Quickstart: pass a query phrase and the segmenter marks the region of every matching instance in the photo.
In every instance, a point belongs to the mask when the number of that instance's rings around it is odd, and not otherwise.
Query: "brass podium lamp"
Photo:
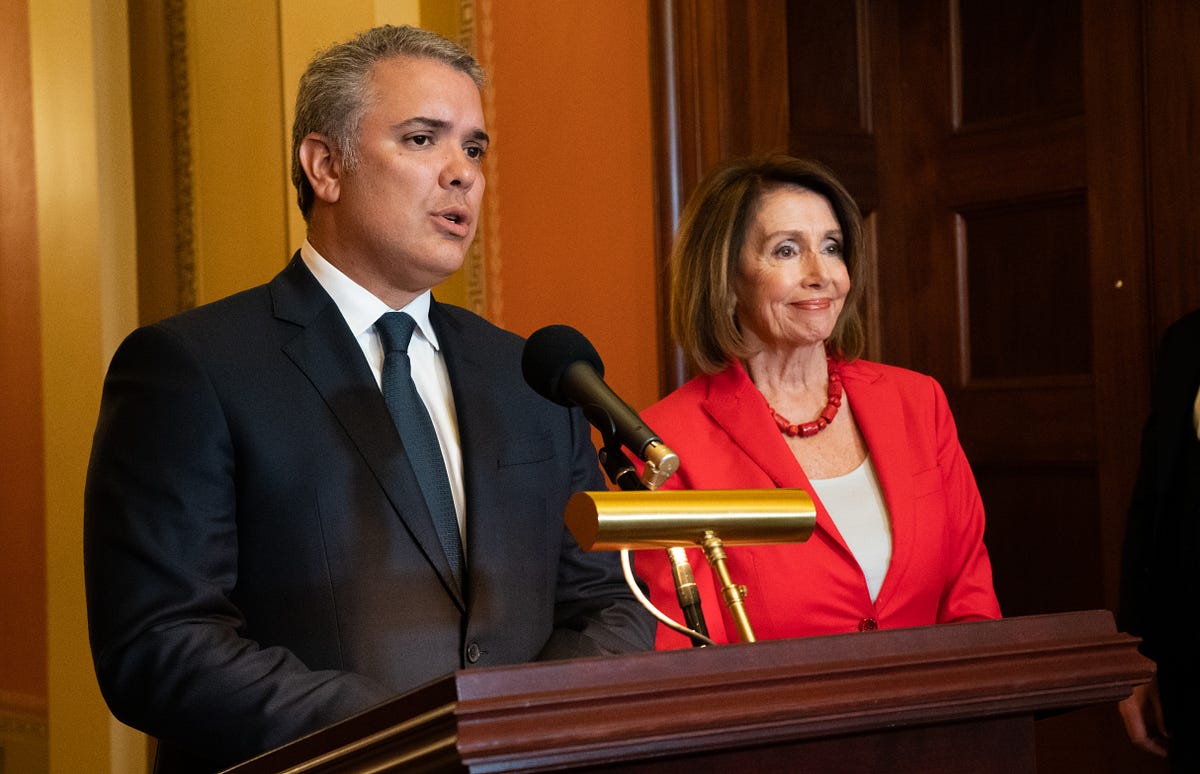
[[[565,522],[580,546],[586,551],[619,550],[623,551],[656,548],[702,547],[722,586],[722,595],[736,626],[741,642],[755,642],[755,637],[744,608],[745,587],[734,583],[726,567],[724,546],[803,542],[809,538],[815,526],[815,507],[807,493],[797,489],[768,490],[716,490],[579,492],[571,497],[566,507]]]

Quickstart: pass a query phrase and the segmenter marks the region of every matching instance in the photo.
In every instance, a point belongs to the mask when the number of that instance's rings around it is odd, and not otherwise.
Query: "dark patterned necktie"
[[[417,391],[411,375],[411,366],[407,348],[416,324],[412,317],[402,312],[387,312],[377,321],[376,326],[383,348],[382,389],[384,398],[410,460],[451,568],[461,587],[462,571],[464,561],[459,527],[448,477],[435,430],[428,412]]]

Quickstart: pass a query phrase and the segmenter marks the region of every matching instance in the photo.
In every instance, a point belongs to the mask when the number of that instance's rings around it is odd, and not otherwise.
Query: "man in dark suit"
[[[1151,413],[1144,429],[1139,472],[1130,508],[1122,570],[1121,599],[1121,628],[1143,638],[1142,651],[1158,665],[1155,681],[1140,687],[1119,706],[1129,735],[1138,746],[1160,755],[1169,754],[1172,771],[1200,771],[1200,641],[1190,610],[1200,592],[1200,406],[1200,309],[1174,323],[1164,336],[1159,357]]]
[[[649,649],[654,622],[636,603],[612,554],[584,554],[562,524],[564,505],[573,491],[604,488],[582,415],[543,400],[524,384],[520,371],[521,339],[464,310],[434,302],[428,289],[459,267],[475,232],[484,185],[481,162],[488,143],[480,100],[481,71],[459,47],[420,29],[384,27],[318,55],[301,80],[293,139],[293,173],[309,237],[288,266],[270,283],[133,332],[116,353],[106,380],[86,491],[85,564],[92,654],[103,694],[117,718],[160,739],[158,770],[211,770],[276,746],[460,668]],[[412,380],[431,422],[436,474],[415,453],[389,391],[384,314],[407,314]],[[430,474],[449,486],[440,504],[424,488]]]

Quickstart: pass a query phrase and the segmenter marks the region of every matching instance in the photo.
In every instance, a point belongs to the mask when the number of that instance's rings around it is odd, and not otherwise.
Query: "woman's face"
[[[741,329],[749,344],[778,351],[823,343],[831,335],[850,288],[849,272],[843,256],[843,234],[829,202],[821,195],[795,185],[784,185],[768,189],[760,199],[748,229],[735,276],[736,312]]]

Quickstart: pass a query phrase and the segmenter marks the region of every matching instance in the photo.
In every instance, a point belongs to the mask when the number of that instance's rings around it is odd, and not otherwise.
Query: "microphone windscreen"
[[[537,393],[554,402],[569,407],[574,406],[576,402],[560,393],[560,381],[569,366],[581,361],[591,366],[598,376],[603,376],[604,368],[601,358],[586,337],[574,328],[564,325],[550,325],[535,331],[526,341],[522,355],[522,372],[526,381]]]

